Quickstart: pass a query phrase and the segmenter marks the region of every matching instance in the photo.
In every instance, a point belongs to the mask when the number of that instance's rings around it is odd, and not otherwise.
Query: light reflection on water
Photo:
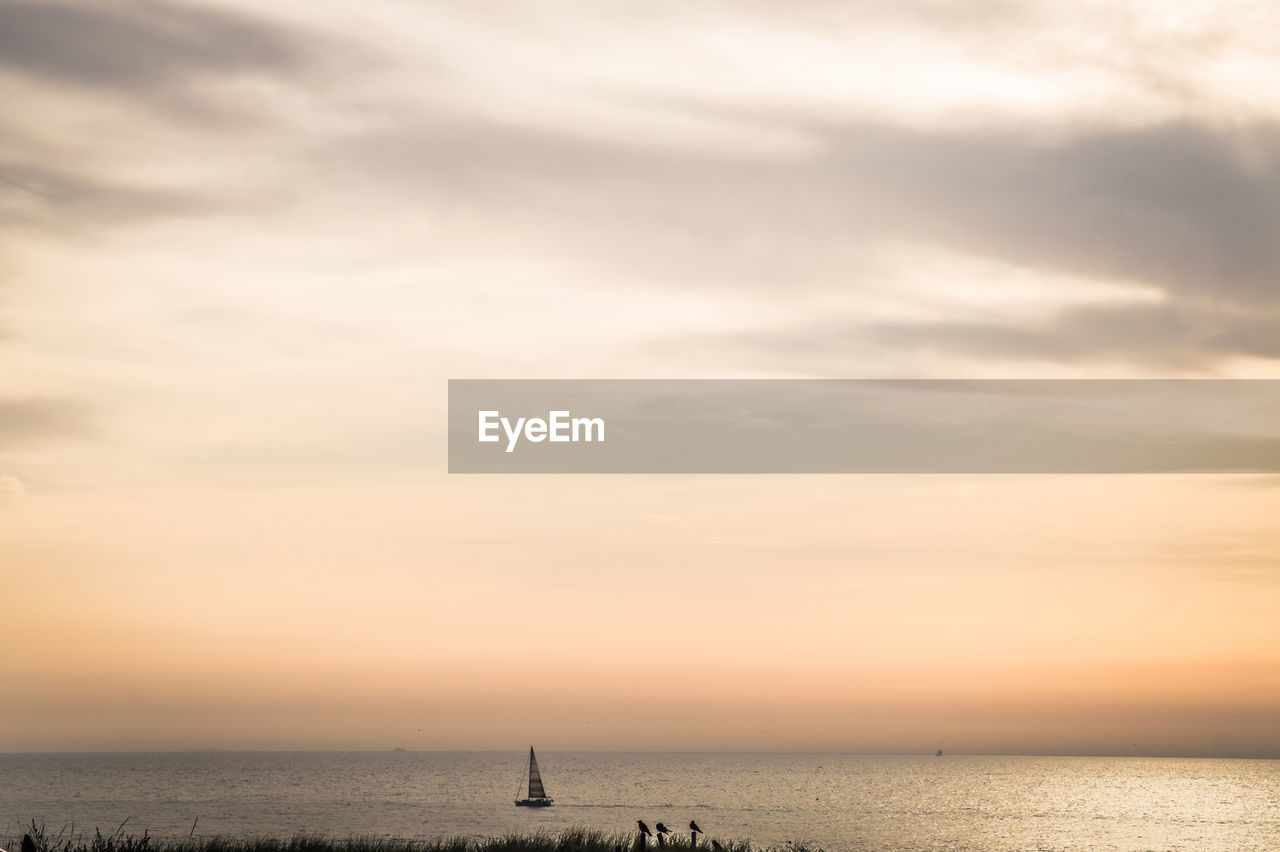
[[[775,845],[791,838],[835,849],[1029,850],[1094,849],[1280,850],[1280,761],[1123,758],[601,753],[539,753],[544,779],[557,806],[541,810],[512,806],[526,753],[339,752],[335,753],[193,753],[0,756],[0,840],[21,837],[20,825],[35,817],[54,831],[74,821],[78,830],[113,829],[128,816],[133,831],[184,837],[198,816],[198,835],[287,836],[302,830],[336,835],[476,836],[577,826],[628,832],[638,819],[683,827],[693,818],[712,835]]]

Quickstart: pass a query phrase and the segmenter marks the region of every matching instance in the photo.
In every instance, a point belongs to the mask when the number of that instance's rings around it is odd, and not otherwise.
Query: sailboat
[[[528,777],[528,798],[515,800],[515,805],[519,806],[538,807],[550,806],[553,802],[552,798],[547,796],[543,785],[537,760],[534,751],[531,745],[529,754]],[[524,776],[521,780],[523,787]],[[520,792],[518,786],[517,797]]]

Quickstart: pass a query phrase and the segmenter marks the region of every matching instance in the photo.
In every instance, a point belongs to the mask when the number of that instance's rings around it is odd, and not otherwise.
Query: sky
[[[0,657],[0,751],[233,748],[797,750],[1280,756],[1280,478],[1264,476],[449,476],[445,470],[448,378],[1280,378],[1280,10],[1265,2],[861,2],[607,3],[0,2],[0,103],[0,196],[0,579],[5,637]]]

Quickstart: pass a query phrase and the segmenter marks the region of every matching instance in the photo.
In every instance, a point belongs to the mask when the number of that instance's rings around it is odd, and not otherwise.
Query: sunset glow
[[[5,613],[0,752],[204,749],[545,749],[911,752],[1022,753],[1280,757],[1280,479],[1274,476],[451,476],[446,473],[446,380],[456,378],[1280,378],[1280,12],[1268,4],[979,3],[965,9],[927,1],[903,4],[561,4],[539,16],[521,4],[106,3],[0,4],[0,99],[16,105],[0,118],[0,577]],[[512,719],[515,694],[537,697],[542,719]]]

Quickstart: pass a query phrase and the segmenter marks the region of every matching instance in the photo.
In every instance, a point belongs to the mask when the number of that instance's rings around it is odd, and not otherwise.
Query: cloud
[[[72,437],[85,434],[92,428],[92,413],[81,404],[64,400],[42,399],[0,399],[0,447],[46,440],[52,438]]]
[[[1210,365],[1237,355],[1276,359],[1280,215],[1280,126],[1261,118],[1213,126],[1184,119],[1139,128],[1081,121],[1075,112],[1060,121],[939,121],[902,124],[839,100],[800,103],[725,86],[700,88],[660,68],[590,54],[608,74],[586,87],[576,55],[560,55],[524,30],[499,28],[484,14],[467,24],[418,12],[404,18],[404,40],[389,39],[373,74],[353,75],[352,87],[300,107],[281,91],[319,93],[304,70],[327,66],[369,34],[326,36],[299,21],[289,26],[231,11],[150,3],[0,2],[0,65],[43,92],[48,84],[116,92],[154,106],[158,97],[197,109],[214,108],[227,92],[202,85],[246,74],[270,76],[283,87],[249,103],[285,106],[238,136],[217,122],[139,137],[146,157],[87,146],[96,164],[73,148],[40,146],[57,135],[57,120],[0,163],[1,221],[48,228],[191,216],[239,205],[261,218],[273,202],[305,216],[340,197],[345,238],[360,240],[359,221],[419,222],[458,240],[451,247],[472,264],[491,255],[573,267],[551,271],[558,280],[640,285],[661,294],[697,292],[792,302],[794,292],[829,292],[861,312],[791,310],[749,340],[727,337],[730,346],[754,346],[757,363],[786,343],[823,361],[847,346],[932,348],[984,357],[1075,361],[1107,358],[1159,365]],[[874,279],[876,248],[893,243],[922,245],[1030,270],[1149,288],[1162,304],[1062,309],[1056,305],[1031,324],[980,316],[884,322],[862,310],[872,293],[891,303],[895,281]],[[511,42],[512,68],[548,64],[504,87],[482,60]],[[937,3],[921,2],[893,19],[940,32]],[[793,48],[842,44],[834,37],[776,43],[778,62]],[[815,5],[800,22],[824,34],[828,11]],[[996,41],[1006,43],[1015,5],[1002,14]],[[692,37],[707,34],[682,18],[667,23]],[[600,35],[616,34],[617,20],[605,18]]]
[[[928,323],[886,323],[872,328],[868,336],[887,345],[956,352],[980,357],[1067,361],[1111,360],[1197,368],[1208,367],[1220,359],[1238,356],[1280,360],[1280,315],[1264,318],[1227,311],[1213,305],[1182,306],[1159,304],[1077,308],[1061,311],[1036,328],[1025,323],[944,322]],[[840,329],[828,333],[838,339]]]
[[[168,87],[188,75],[204,72],[218,73],[288,67],[300,62],[300,54],[286,37],[259,21],[229,12],[164,3],[140,2],[94,3],[36,2],[0,2],[0,65],[19,72],[87,86],[147,90]]]
[[[864,260],[880,245],[894,242],[930,246],[1027,270],[1132,288],[1135,299],[1086,307],[1048,307],[1037,322],[977,320],[869,322],[862,316],[792,319],[722,338],[729,347],[756,348],[757,364],[775,353],[794,361],[797,345],[823,363],[850,344],[951,350],[981,357],[1085,361],[1105,359],[1169,367],[1207,367],[1233,357],[1280,359],[1280,147],[1280,124],[1214,128],[1181,122],[1138,129],[1082,128],[1048,138],[1036,129],[924,130],[884,125],[829,127],[795,124],[816,141],[809,155],[719,159],[704,152],[657,148],[496,125],[476,126],[455,140],[448,132],[372,140],[384,158],[353,154],[359,161],[401,165],[405,186],[419,192],[429,188],[499,207],[505,217],[539,216],[533,227],[551,236],[571,230],[577,257],[603,256],[659,287],[706,290],[724,287],[783,295],[823,288],[855,294],[894,287],[869,278]],[[414,166],[396,151],[427,151]],[[941,278],[935,290],[944,296],[951,282]]]
[[[47,232],[83,234],[87,228],[118,228],[139,222],[187,218],[232,209],[259,209],[268,190],[243,180],[243,160],[234,152],[260,149],[281,122],[269,105],[287,91],[298,92],[318,79],[308,75],[341,54],[331,40],[300,25],[286,26],[233,11],[145,0],[110,2],[0,2],[0,86],[6,96],[25,99],[30,109],[0,119],[0,133],[8,142],[0,153],[0,223]],[[23,238],[12,231],[6,241]],[[241,85],[252,76],[252,88]]]
[[[125,224],[143,219],[162,218],[207,211],[227,202],[195,190],[144,187],[76,174],[28,163],[0,160],[0,223],[59,230],[73,224]]]
[[[12,474],[0,472],[0,508],[16,503],[24,497],[26,492],[25,486],[22,481]]]
[[[1197,295],[1239,304],[1275,303],[1275,276],[1280,267],[1280,245],[1273,236],[1280,231],[1280,127],[1268,124],[1223,131],[1177,123],[1135,130],[1081,130],[1059,141],[1042,141],[1034,131],[934,133],[885,127],[850,127],[829,131],[829,151],[822,165],[843,190],[860,199],[852,204],[878,208],[884,228],[1028,266],[1153,284],[1175,294]]]
[[[1173,294],[1241,305],[1274,304],[1280,253],[1280,125],[1262,124],[1222,130],[1182,122],[1141,129],[1083,128],[1048,139],[1036,128],[999,127],[975,130],[926,130],[883,124],[821,126],[777,112],[729,115],[689,105],[690,116],[723,120],[745,136],[755,127],[789,128],[810,143],[808,153],[735,157],[678,145],[646,145],[643,139],[488,122],[412,121],[342,144],[332,160],[398,178],[408,190],[480,191],[510,210],[529,205],[545,215],[567,217],[591,207],[615,214],[592,228],[614,227],[641,240],[671,231],[706,239],[702,251],[721,258],[735,248],[717,237],[757,234],[795,252],[838,250],[846,245],[894,238],[935,244],[1032,268],[1152,285]],[[774,280],[777,288],[795,287],[795,280]]]

